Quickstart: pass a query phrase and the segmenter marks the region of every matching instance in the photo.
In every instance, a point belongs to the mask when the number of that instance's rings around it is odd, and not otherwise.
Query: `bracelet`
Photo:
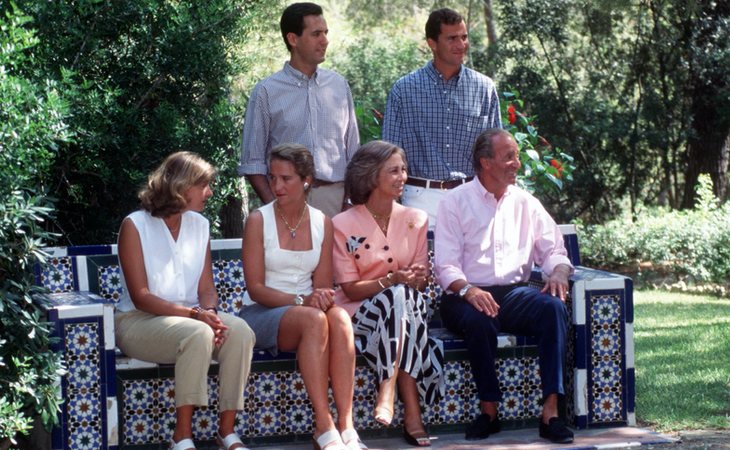
[[[378,277],[377,281],[381,288],[381,289],[385,289],[386,288],[382,282],[380,277],[379,279]]]
[[[390,272],[386,275],[386,277],[391,286],[395,284],[393,280],[393,274],[394,273]]]
[[[189,314],[191,316],[189,317],[197,320],[200,313],[201,311],[202,313],[202,308],[199,306],[195,306],[191,308]]]

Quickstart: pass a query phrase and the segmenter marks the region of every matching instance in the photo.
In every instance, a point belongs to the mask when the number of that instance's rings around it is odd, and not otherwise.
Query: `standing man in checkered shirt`
[[[293,143],[305,146],[313,155],[315,166],[315,177],[308,195],[308,203],[331,217],[341,211],[344,203],[344,178],[347,164],[359,146],[359,137],[352,96],[348,83],[340,74],[317,67],[324,61],[328,43],[328,30],[321,6],[307,2],[290,4],[284,11],[280,21],[282,37],[290,53],[290,59],[280,71],[259,82],[253,90],[247,108],[243,130],[241,157],[238,174],[245,175],[262,202],[269,203],[276,198],[268,184],[268,157],[272,148],[282,143]]]
[[[423,67],[399,79],[394,85],[388,97],[382,133],[383,139],[402,147],[407,154],[409,175],[402,198],[403,204],[425,210],[429,215],[429,228],[433,230],[438,204],[445,192],[472,179],[474,174],[470,159],[472,147],[478,135],[488,128],[502,128],[498,95],[493,81],[488,77],[463,65],[469,46],[466,25],[461,15],[451,9],[445,8],[431,12],[425,27],[427,41],[434,58]]]

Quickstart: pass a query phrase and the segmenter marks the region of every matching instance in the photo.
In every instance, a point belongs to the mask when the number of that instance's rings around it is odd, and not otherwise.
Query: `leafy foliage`
[[[15,10],[9,10],[0,16],[0,95],[2,105],[0,112],[0,393],[0,441],[13,440],[18,433],[27,433],[33,416],[39,415],[47,427],[57,422],[58,400],[56,380],[60,370],[60,360],[49,348],[49,328],[45,320],[45,304],[38,294],[43,290],[34,285],[33,267],[45,259],[42,248],[54,239],[43,227],[51,216],[54,208],[43,189],[58,146],[69,138],[65,122],[66,106],[53,82],[35,83],[23,76],[18,67],[34,62],[32,50],[37,41],[35,35],[25,28],[30,18]]]
[[[345,53],[332,59],[333,68],[348,80],[356,103],[356,110],[360,132],[360,142],[364,143],[380,138],[380,128],[388,94],[392,86],[399,78],[423,64],[423,58],[419,50],[417,42],[402,37],[385,40],[369,35],[365,35],[350,45]]]
[[[41,76],[48,74],[63,84],[71,110],[69,124],[76,132],[76,139],[60,146],[52,176],[59,201],[58,225],[70,244],[112,242],[122,217],[137,208],[136,192],[148,174],[167,154],[182,149],[195,151],[218,166],[220,189],[208,206],[214,213],[226,199],[221,194],[233,196],[238,133],[236,118],[241,115],[240,106],[229,101],[230,81],[237,67],[230,48],[242,38],[243,24],[257,3],[241,0],[215,0],[203,2],[168,2],[161,0],[147,0],[132,2],[111,2],[95,0],[81,0],[76,2],[49,2],[19,1],[34,19],[40,41],[35,72]]]
[[[518,177],[518,184],[525,189],[538,196],[546,203],[556,203],[565,184],[573,181],[572,173],[575,169],[572,156],[551,145],[544,137],[540,135],[536,126],[537,116],[528,116],[521,112],[524,104],[518,93],[507,91],[502,93],[502,100],[500,104],[503,127],[513,135],[519,147],[522,170]]]
[[[730,95],[728,22],[730,14],[727,2],[696,2],[672,0],[628,2],[567,0],[518,0],[498,4],[500,35],[495,56],[498,80],[529,94],[530,109],[543,118],[542,132],[576,158],[575,182],[567,191],[573,201],[565,215],[596,222],[606,217],[615,217],[625,205],[622,199],[629,198],[629,207],[635,216],[641,205],[663,204],[675,208],[692,204],[681,194],[687,187],[694,197],[695,162],[703,158],[700,170],[712,173],[717,187],[724,178],[719,149],[730,133],[727,121]],[[688,158],[688,144],[697,139],[706,153]]]
[[[652,209],[641,215],[635,223],[625,219],[612,220],[602,225],[583,226],[580,232],[582,254],[587,265],[618,269],[638,270],[651,273],[670,274],[677,280],[693,284],[710,283],[726,286],[730,286],[730,230],[727,226],[730,221],[730,205],[719,206],[713,195],[711,181],[707,175],[702,175],[698,187],[699,204],[694,210],[674,211],[663,209]]]

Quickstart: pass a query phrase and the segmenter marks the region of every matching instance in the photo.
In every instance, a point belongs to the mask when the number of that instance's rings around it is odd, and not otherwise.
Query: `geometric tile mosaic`
[[[46,288],[52,293],[69,292],[75,290],[74,277],[73,278],[72,259],[69,257],[60,257],[56,258],[50,258],[41,270],[41,285]]]
[[[66,429],[66,442],[67,448],[76,449],[96,449],[103,448],[105,423],[103,411],[105,407],[103,396],[105,381],[102,376],[101,363],[101,353],[103,349],[103,338],[100,334],[102,330],[98,321],[92,322],[63,322],[63,333],[65,337],[64,354],[64,362],[67,370],[63,380],[64,398],[63,408],[67,416]]]
[[[123,290],[121,268],[119,265],[110,265],[108,266],[103,266],[98,268],[99,295],[104,298],[112,301],[116,304],[120,299]]]
[[[224,311],[235,314],[241,309],[243,296],[245,289],[245,285],[242,262],[240,258],[229,260],[215,260],[213,263],[213,276],[219,299],[219,308]]]
[[[296,371],[251,372],[244,395],[246,399],[244,410],[237,415],[236,432],[247,438],[289,435],[305,435],[313,433],[313,412],[300,373]],[[174,427],[174,386],[171,378],[122,380],[122,445],[168,442]],[[504,420],[535,418],[540,412],[539,372],[536,358],[528,358],[498,359],[498,374],[501,386],[508,389],[500,406],[500,417]],[[431,424],[459,424],[472,420],[479,411],[469,363],[465,361],[452,361],[445,364],[445,396],[436,403],[424,406],[424,422]],[[382,428],[373,418],[373,407],[377,390],[374,381],[374,374],[368,367],[358,366],[356,370],[353,409],[355,427],[360,430]],[[209,376],[209,407],[196,408],[194,419],[194,435],[197,440],[213,439],[217,430],[217,377]],[[403,404],[396,402],[393,423],[396,427],[402,422]],[[337,414],[330,389],[329,396],[331,412]]]
[[[620,292],[613,294],[590,295],[590,328],[591,361],[589,377],[591,383],[588,391],[591,413],[590,422],[595,423],[625,421],[623,398],[624,392],[624,379],[622,355],[624,353],[621,303],[622,297]]]

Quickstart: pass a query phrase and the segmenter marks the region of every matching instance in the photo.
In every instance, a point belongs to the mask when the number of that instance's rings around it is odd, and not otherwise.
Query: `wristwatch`
[[[458,295],[465,298],[466,295],[469,289],[473,287],[471,284],[467,283],[465,286],[460,289]]]
[[[298,306],[299,306],[303,305],[304,299],[301,295],[297,295],[294,299],[294,304]]]

